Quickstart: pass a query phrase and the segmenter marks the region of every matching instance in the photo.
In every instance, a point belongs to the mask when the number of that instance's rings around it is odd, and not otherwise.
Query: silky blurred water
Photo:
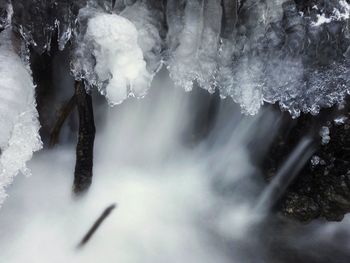
[[[243,117],[231,102],[225,100],[219,104],[216,118],[212,119],[211,129],[199,140],[194,134],[193,125],[205,111],[199,111],[195,96],[202,96],[200,91],[196,90],[189,94],[173,87],[170,80],[163,76],[156,80],[149,95],[141,100],[132,99],[122,105],[109,109],[103,106],[97,106],[96,117],[98,131],[96,141],[93,185],[85,197],[75,198],[71,192],[75,159],[74,141],[60,146],[53,150],[45,150],[36,155],[29,165],[33,175],[28,178],[19,176],[8,192],[9,196],[0,212],[0,263],[45,263],[49,262],[86,263],[94,262],[153,263],[202,262],[206,263],[285,262],[348,262],[350,248],[349,217],[345,218],[341,223],[316,222],[306,225],[288,221],[276,215],[261,213],[255,207],[266,186],[258,167],[253,166],[252,156],[256,158],[263,156],[278,127],[278,118],[267,110],[255,117]],[[77,250],[77,245],[101,213],[112,203],[117,203],[117,207],[101,226],[86,246]],[[252,144],[255,152],[260,154],[251,155]],[[209,94],[200,99],[210,99]]]

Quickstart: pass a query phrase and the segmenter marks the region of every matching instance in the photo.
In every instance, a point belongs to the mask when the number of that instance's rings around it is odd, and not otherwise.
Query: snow
[[[10,27],[0,34],[0,134],[0,146],[1,150],[0,161],[0,206],[6,196],[5,189],[13,180],[19,171],[29,174],[25,165],[27,161],[31,159],[33,152],[38,151],[42,146],[39,134],[39,123],[35,100],[35,87],[31,75],[26,66],[21,59],[16,53],[11,40],[12,35]]]

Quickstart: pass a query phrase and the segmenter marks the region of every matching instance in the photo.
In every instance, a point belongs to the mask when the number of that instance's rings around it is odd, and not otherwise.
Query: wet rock
[[[320,215],[320,209],[318,204],[311,198],[305,195],[300,195],[294,192],[289,192],[285,198],[285,202],[283,203],[282,208],[283,212],[288,216],[293,217],[299,220],[300,221],[304,221],[319,217]]]
[[[51,49],[51,42],[54,33],[58,33],[58,40],[62,42],[62,48],[67,43],[73,30],[74,30],[76,17],[80,8],[86,4],[86,0],[71,1],[67,0],[57,1],[52,0],[48,1],[34,0],[29,0],[25,1],[12,1],[13,9],[14,13],[12,21],[15,29],[22,37],[37,53],[41,54]]]
[[[307,164],[290,187],[276,208],[285,215],[298,220],[307,222],[320,217],[332,221],[339,221],[343,219],[344,215],[350,211],[350,122],[348,118],[350,117],[350,111],[341,116],[343,121],[339,122],[339,117],[335,118],[331,117],[338,110],[335,108],[322,110],[320,115],[316,117],[305,115],[296,120],[290,120],[287,115],[283,117],[283,123],[279,135],[274,141],[268,154],[264,161],[263,165],[267,180],[271,180],[274,176],[279,168],[288,156],[297,143],[299,138],[309,133],[314,133],[318,147],[313,157],[311,157]],[[325,144],[322,143],[322,136],[318,135],[319,127],[324,125],[328,126],[330,139],[329,143]],[[315,164],[315,156],[317,156],[319,161]]]

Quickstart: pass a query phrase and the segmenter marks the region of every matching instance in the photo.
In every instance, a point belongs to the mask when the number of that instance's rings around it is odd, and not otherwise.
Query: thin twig
[[[84,246],[91,238],[101,225],[105,220],[117,206],[116,204],[112,204],[107,208],[105,210],[101,215],[95,222],[93,225],[81,241],[78,246],[78,248],[80,248]]]

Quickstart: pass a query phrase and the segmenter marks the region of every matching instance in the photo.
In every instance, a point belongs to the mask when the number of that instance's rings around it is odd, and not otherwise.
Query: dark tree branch
[[[61,129],[65,121],[68,117],[73,111],[76,106],[76,95],[74,94],[68,102],[64,105],[63,106],[59,112],[59,115],[57,120],[51,132],[50,137],[49,147],[54,147],[58,142]]]
[[[77,81],[75,85],[75,94],[79,117],[79,128],[78,141],[76,149],[76,164],[75,169],[73,190],[77,194],[87,191],[91,184],[93,175],[92,171],[93,167],[93,153],[95,134],[95,128],[92,101],[91,95],[87,94],[84,86],[83,82]]]
[[[116,204],[112,204],[107,208],[105,210],[101,215],[95,222],[93,225],[81,241],[78,246],[78,248],[80,248],[84,246],[91,238],[101,225],[105,220],[117,206]]]

